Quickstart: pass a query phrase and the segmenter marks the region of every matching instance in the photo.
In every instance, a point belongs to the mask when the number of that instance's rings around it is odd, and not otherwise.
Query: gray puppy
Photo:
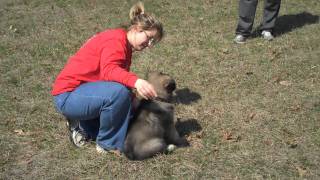
[[[175,127],[174,120],[174,106],[170,103],[172,98],[173,92],[176,88],[176,83],[171,77],[162,73],[154,72],[149,74],[148,80],[154,87],[158,95],[157,99],[151,100],[140,100],[140,104],[138,106],[133,118],[130,122],[124,148],[124,153],[130,160],[142,160],[153,156],[160,153],[165,153],[167,149],[171,150],[172,146],[171,144],[179,146],[187,146],[189,142],[184,138],[180,137]]]

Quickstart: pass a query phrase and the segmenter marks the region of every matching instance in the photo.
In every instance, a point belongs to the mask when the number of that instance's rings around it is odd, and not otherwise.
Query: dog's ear
[[[165,89],[170,93],[172,93],[176,88],[176,84],[174,80],[173,79],[169,79],[171,80],[166,81],[164,85]]]

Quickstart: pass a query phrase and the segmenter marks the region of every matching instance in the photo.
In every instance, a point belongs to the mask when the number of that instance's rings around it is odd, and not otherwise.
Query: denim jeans
[[[59,112],[69,119],[79,120],[81,128],[92,137],[96,138],[96,143],[101,147],[107,150],[112,150],[117,149],[123,152],[123,146],[126,135],[129,122],[131,115],[131,94],[127,87],[119,83],[113,82],[99,81],[97,82],[91,82],[82,84],[73,91],[60,94],[54,97],[55,104]]]

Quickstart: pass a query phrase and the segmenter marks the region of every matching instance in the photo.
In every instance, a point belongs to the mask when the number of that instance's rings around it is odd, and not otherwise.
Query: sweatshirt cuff
[[[130,79],[128,81],[128,86],[131,88],[136,88],[134,86],[138,78],[137,76],[132,76],[134,77],[130,77]]]

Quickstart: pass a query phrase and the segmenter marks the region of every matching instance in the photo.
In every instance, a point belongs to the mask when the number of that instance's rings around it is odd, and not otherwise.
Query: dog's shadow
[[[197,132],[202,130],[202,128],[196,119],[184,119],[178,118],[175,126],[178,132],[181,136],[189,135],[192,132]],[[174,101],[176,102],[174,103],[188,105],[201,99],[201,98],[200,94],[196,93],[197,92],[192,91],[188,88],[185,88],[181,89],[177,89],[175,92]]]
[[[199,123],[198,123],[196,119],[191,119],[183,120],[179,118],[178,118],[176,123],[175,126],[180,136],[183,136],[191,134],[193,132],[198,132],[202,130],[202,128]]]
[[[294,14],[284,15],[277,18],[276,24],[275,27],[275,36],[280,36],[287,33],[299,28],[300,28],[306,25],[319,23],[319,17],[318,15],[314,15],[308,12],[300,12],[302,13]],[[261,26],[254,30],[253,34],[253,38],[260,36],[260,31],[259,29]]]
[[[202,98],[201,97],[200,94],[197,93],[192,91],[188,88],[185,88],[181,89],[177,89],[175,92],[174,100],[176,102],[174,103],[181,104],[187,105],[197,101]]]

